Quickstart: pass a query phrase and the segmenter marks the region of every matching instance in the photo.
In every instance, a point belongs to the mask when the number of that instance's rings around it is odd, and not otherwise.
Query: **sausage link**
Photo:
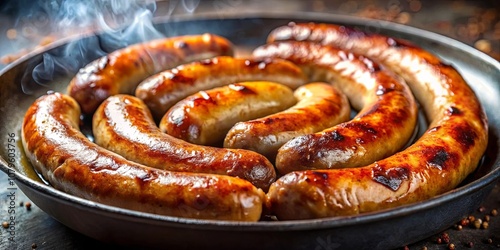
[[[180,172],[172,172],[148,167],[129,161],[118,155],[102,148],[91,142],[79,130],[80,109],[76,101],[69,96],[57,92],[40,97],[28,109],[22,127],[22,143],[27,156],[35,168],[55,188],[76,196],[104,204],[145,212],[173,216],[206,219],[256,221],[260,219],[264,193],[245,180],[229,176]]]
[[[320,82],[314,82],[300,87],[294,91],[294,96],[298,100],[297,104],[284,111],[261,118],[237,123],[229,131],[224,141],[224,147],[231,148],[239,148],[248,149],[264,155],[272,161],[274,161],[278,150],[283,144],[295,137],[317,132],[348,120],[350,115],[350,107],[348,99],[341,91],[329,84]]]
[[[221,55],[233,55],[233,46],[226,38],[211,34],[205,34],[201,35],[190,35],[159,39],[129,46],[111,53],[92,62],[80,70],[67,86],[67,93],[75,99],[79,104],[84,114],[92,114],[102,101],[112,95],[121,93],[128,94],[132,94],[139,83],[146,78],[156,73],[179,65],[185,63]]]
[[[161,132],[155,123],[146,105],[138,98],[127,95],[116,95],[108,98],[101,104],[94,114],[93,119],[93,130],[95,142],[99,145],[123,156],[129,160],[152,167],[171,171],[221,174],[238,177],[248,180],[257,187],[267,191],[270,185],[276,178],[274,167],[265,157],[252,151],[235,149],[227,149],[195,145]]]
[[[160,127],[161,131],[189,142],[201,145],[222,145],[225,137],[230,128],[238,122],[254,119],[285,110],[296,103],[292,90],[285,86],[277,83],[264,81],[256,81],[254,82],[241,82],[205,91],[201,91],[184,99],[172,107],[165,115],[160,122]]]
[[[302,67],[304,71],[308,73],[313,81],[324,81],[329,82],[340,88],[346,94],[354,108],[360,110],[354,119],[326,129],[320,132],[296,137],[283,145],[278,151],[276,158],[276,167],[281,174],[285,174],[297,170],[342,168],[363,166],[393,154],[405,146],[414,133],[417,119],[417,105],[409,88],[403,80],[366,58],[335,48],[308,42],[298,42],[293,41],[264,45],[254,50],[254,56],[274,57],[283,58],[291,61]]]
[[[267,195],[267,206],[281,219],[302,219],[356,214],[390,208],[425,200],[453,189],[475,170],[486,149],[488,141],[488,120],[483,108],[473,91],[453,66],[442,62],[438,57],[408,42],[376,34],[366,34],[346,27],[326,24],[292,24],[278,28],[270,34],[268,41],[287,40],[306,40],[340,47],[372,58],[386,65],[405,78],[416,97],[424,108],[430,124],[427,131],[413,144],[404,150],[384,159],[360,168],[325,170],[294,172],[286,175],[272,185]]]
[[[177,67],[160,73],[150,77],[140,83],[136,90],[135,95],[144,101],[151,111],[155,119],[160,119],[174,104],[190,95],[194,94],[199,91],[210,89],[238,82],[251,81],[267,81],[278,82],[291,88],[295,89],[307,82],[307,78],[300,68],[290,62],[279,59],[265,59],[237,58],[225,56],[221,56],[182,65]]]

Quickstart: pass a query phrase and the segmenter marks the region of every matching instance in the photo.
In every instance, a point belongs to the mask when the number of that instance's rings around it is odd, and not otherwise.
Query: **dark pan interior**
[[[0,75],[0,107],[2,114],[0,125],[0,137],[5,146],[0,148],[1,168],[4,172],[14,175],[19,186],[31,200],[46,212],[70,228],[97,239],[120,244],[155,247],[174,246],[178,248],[189,247],[252,248],[257,247],[261,248],[314,249],[319,246],[335,248],[382,249],[399,247],[428,237],[446,228],[477,207],[493,188],[500,174],[499,146],[500,124],[499,100],[500,92],[500,64],[495,60],[463,43],[429,32],[393,23],[342,16],[306,13],[296,14],[272,14],[251,15],[247,17],[219,16],[198,17],[194,21],[187,18],[156,20],[156,28],[167,37],[185,34],[213,33],[226,37],[238,46],[238,55],[246,54],[253,48],[264,43],[267,35],[272,29],[292,21],[299,22],[311,21],[326,22],[349,25],[365,31],[381,33],[389,36],[407,39],[437,54],[460,71],[477,94],[486,110],[489,120],[489,145],[483,161],[477,170],[457,189],[427,201],[398,208],[359,216],[287,222],[268,222],[246,223],[184,219],[141,213],[95,203],[65,194],[46,185],[35,173],[22,154],[20,128],[25,111],[35,98],[49,91],[63,91],[78,67],[67,69],[56,68],[51,76],[40,76],[37,84],[33,79],[33,69],[44,62],[44,55],[60,56],[77,42],[84,46],[100,46],[100,50],[107,52],[116,48],[105,45],[108,34],[90,34],[85,37],[68,38],[48,47],[43,51],[34,51],[3,70]],[[7,142],[9,138],[16,138],[17,145],[15,158],[9,156]],[[78,63],[83,65],[96,58],[98,54],[90,53]],[[90,47],[86,51],[91,51],[96,48]],[[386,232],[392,232],[389,238]],[[15,168],[14,173],[9,166]]]

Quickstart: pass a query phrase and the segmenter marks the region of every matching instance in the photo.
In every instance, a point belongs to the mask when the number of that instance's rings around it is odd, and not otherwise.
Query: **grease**
[[[231,84],[227,86],[230,88],[230,89],[246,95],[256,95],[257,93],[253,90],[250,88],[249,88],[246,86],[238,84]]]

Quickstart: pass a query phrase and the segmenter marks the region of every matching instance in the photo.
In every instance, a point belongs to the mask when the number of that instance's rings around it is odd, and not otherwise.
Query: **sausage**
[[[239,122],[232,127],[227,134],[224,141],[224,147],[229,148],[240,148],[252,150],[266,156],[269,160],[274,161],[278,150],[283,144],[295,137],[320,131],[340,123],[348,120],[350,116],[350,106],[347,97],[339,90],[330,84],[319,82],[314,82],[300,87],[294,91],[294,95],[298,102],[290,108],[281,112],[261,118],[248,121]]]
[[[97,108],[101,102],[111,95],[122,93],[127,94],[133,94],[139,82],[152,75],[163,70],[174,67],[180,64],[221,55],[233,55],[233,45],[225,38],[215,35],[209,33],[200,35],[190,35],[159,39],[143,43],[128,46],[128,47],[115,51],[90,63],[79,71],[70,82],[67,88],[67,93],[75,99],[80,104],[83,114],[92,114]]]
[[[414,133],[418,111],[416,103],[410,89],[402,79],[367,58],[334,48],[314,43],[290,41],[264,45],[254,50],[254,56],[274,57],[283,58],[291,61],[302,67],[304,71],[308,73],[312,81],[324,81],[332,83],[343,91],[347,96],[354,109],[359,110],[358,114],[351,120],[326,129],[320,132],[298,136],[287,142],[279,149],[276,158],[276,167],[281,175],[298,170],[343,168],[363,166],[393,154],[405,146]]]
[[[161,72],[148,78],[139,84],[135,92],[136,96],[143,100],[150,109],[155,119],[159,120],[175,103],[197,92],[238,82],[251,81],[269,81],[278,82],[291,88],[295,89],[307,82],[307,78],[300,68],[290,62],[279,59],[267,59],[237,58],[226,56],[222,56],[181,65],[175,68]]]
[[[358,168],[300,171],[289,173],[278,180],[271,186],[266,198],[266,203],[270,210],[281,219],[303,219],[357,214],[390,208],[425,200],[453,189],[475,170],[486,149],[488,141],[488,118],[476,95],[456,69],[429,52],[409,42],[376,34],[368,34],[346,27],[327,24],[292,24],[280,27],[273,31],[268,38],[269,42],[281,40],[306,40],[323,44],[334,45],[372,58],[382,63],[404,77],[418,100],[423,107],[429,122],[429,126],[425,133],[413,144],[404,150],[374,163]]]
[[[104,204],[150,213],[191,218],[251,221],[257,221],[261,215],[264,192],[245,180],[231,176],[167,171],[149,167],[135,163],[100,147],[89,140],[79,131],[80,108],[76,101],[68,95],[57,93],[51,93],[38,98],[28,109],[22,124],[22,143],[26,154],[34,168],[55,188],[79,197]]]
[[[204,145],[222,145],[224,138],[231,127],[238,122],[254,119],[285,110],[295,104],[296,102],[291,89],[281,84],[267,81],[256,81],[252,82],[242,82],[220,87],[205,91],[201,91],[182,100],[172,107],[164,116],[161,120],[159,126],[162,132],[195,144]]]
[[[109,97],[101,104],[94,114],[92,123],[95,142],[99,145],[123,156],[129,160],[152,167],[173,171],[221,174],[238,177],[248,180],[257,187],[267,191],[269,185],[277,179],[274,167],[264,156],[248,150],[216,148],[212,147],[195,145],[161,132],[155,123],[146,105],[139,99],[133,96],[120,94]]]

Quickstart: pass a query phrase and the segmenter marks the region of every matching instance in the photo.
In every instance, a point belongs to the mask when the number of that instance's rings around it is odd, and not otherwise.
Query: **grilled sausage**
[[[221,174],[240,177],[249,181],[257,187],[267,191],[270,185],[276,178],[274,167],[265,157],[252,151],[233,149],[227,149],[195,145],[161,132],[155,123],[146,105],[138,98],[128,95],[114,95],[105,100],[99,107],[94,114],[92,123],[95,142],[99,145],[123,156],[129,160],[152,167],[173,171]]]
[[[132,94],[140,81],[156,73],[179,65],[180,64],[221,55],[233,55],[233,46],[227,39],[211,34],[204,34],[202,35],[190,35],[159,39],[139,44],[129,46],[111,53],[92,62],[80,70],[71,81],[67,89],[67,93],[75,99],[80,104],[83,114],[92,114],[102,101],[112,95],[120,93],[128,94]]]
[[[383,63],[404,77],[424,109],[430,123],[427,131],[413,144],[404,150],[389,157],[363,167],[344,169],[300,171],[285,175],[271,186],[266,203],[279,219],[302,219],[356,214],[389,208],[424,200],[451,190],[464,180],[466,176],[475,170],[487,146],[488,140],[488,122],[485,112],[473,91],[454,67],[441,61],[438,57],[406,41],[396,39],[377,34],[368,34],[345,27],[326,24],[292,24],[277,29],[270,34],[269,41],[286,40],[306,40],[340,47],[372,58]]]
[[[372,61],[364,57],[330,47],[308,42],[298,42],[293,41],[263,45],[254,51],[255,56],[273,57],[284,58],[293,62],[302,67],[310,76],[311,80],[329,82],[340,88],[347,96],[355,109],[360,111],[352,120],[327,129],[317,133],[299,136],[285,143],[278,151],[276,158],[276,167],[281,174],[297,170],[342,168],[363,166],[393,154],[405,146],[412,136],[415,129],[417,118],[417,106],[409,87],[399,78],[390,72],[380,67]]]
[[[238,82],[251,81],[271,81],[280,83],[294,89],[307,82],[307,78],[300,68],[289,62],[279,59],[265,59],[261,60],[249,58],[237,58],[225,56],[221,56],[199,61],[188,64],[184,64],[172,69],[157,74],[148,78],[139,84],[135,92],[136,96],[143,100],[150,109],[155,119],[159,120],[166,112],[172,106],[179,101],[199,91],[210,89]]]
[[[76,101],[69,96],[57,92],[40,97],[29,107],[22,125],[22,143],[27,156],[35,168],[55,188],[79,197],[109,205],[140,211],[165,215],[204,219],[212,219],[254,221],[260,220],[264,192],[245,180],[229,176],[167,171],[148,167],[129,161],[118,155],[102,148],[91,142],[79,130],[80,109]]]
[[[261,118],[237,123],[230,129],[225,138],[224,143],[224,147],[231,148],[239,148],[248,149],[264,155],[272,161],[274,161],[278,150],[283,144],[295,137],[308,134],[314,133],[348,120],[350,115],[350,106],[347,98],[341,91],[329,84],[317,82],[315,83],[310,83],[300,87],[294,91],[294,96],[298,100],[297,104],[284,111]]]
[[[285,86],[277,83],[264,81],[257,81],[253,82],[245,82],[237,83],[205,91],[201,91],[196,94],[190,96],[179,102],[170,109],[160,121],[160,127],[161,131],[189,142],[201,145],[222,145],[224,138],[231,127],[238,122],[257,118],[281,111],[290,107],[296,103],[292,90]]]

